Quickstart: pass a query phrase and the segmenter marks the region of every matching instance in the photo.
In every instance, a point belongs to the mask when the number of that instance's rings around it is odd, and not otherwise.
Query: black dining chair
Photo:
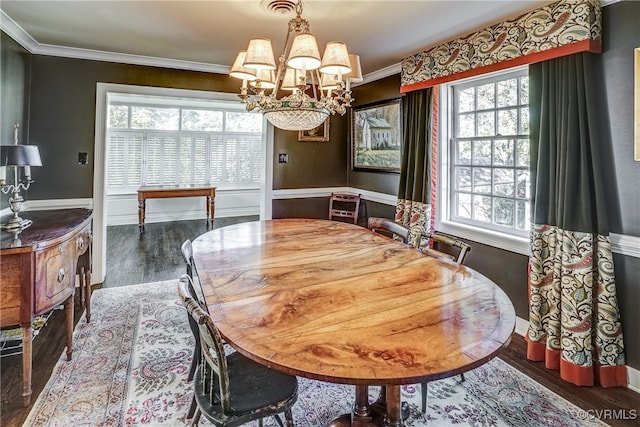
[[[187,289],[190,295],[199,305],[204,311],[208,311],[204,296],[193,258],[193,249],[191,239],[186,239],[181,246],[181,252],[186,268],[186,273],[190,280]],[[192,356],[192,360],[186,381],[192,381],[201,358],[201,351],[200,338],[198,326],[194,321],[192,317],[187,315],[189,326],[195,340],[195,344]],[[187,419],[192,419],[196,409],[195,396],[192,400],[188,413]]]
[[[200,337],[201,353],[201,360],[194,378],[194,396],[198,407],[190,425],[197,426],[202,415],[214,425],[221,427],[235,427],[254,420],[259,420],[261,426],[263,417],[273,416],[280,426],[285,427],[279,415],[284,412],[287,427],[293,427],[293,420],[291,408],[297,400],[298,382],[296,377],[271,369],[252,360],[237,352],[226,354],[220,334],[209,314],[203,310],[187,289],[192,285],[189,275],[183,275],[180,279],[178,289],[179,295],[189,315],[197,326]]]
[[[193,258],[193,251],[191,239],[186,239],[181,246],[181,252],[186,268],[186,273],[191,279],[189,290],[192,297],[200,306],[203,310],[208,311],[204,296]],[[196,369],[200,359],[200,347],[198,330],[197,326],[189,316],[189,322],[190,328],[193,333],[196,342],[193,354],[192,362],[190,368],[187,380],[192,381]]]
[[[425,254],[439,258],[453,261],[459,264],[463,264],[465,259],[471,248],[468,244],[453,236],[436,231],[432,232],[423,231],[419,237],[416,246],[419,251]],[[426,412],[427,401],[428,383],[421,383],[422,403],[422,413]],[[460,376],[461,382],[465,381],[464,372]]]

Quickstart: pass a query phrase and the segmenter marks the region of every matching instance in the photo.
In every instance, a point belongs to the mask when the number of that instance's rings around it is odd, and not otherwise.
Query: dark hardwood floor
[[[204,220],[194,220],[145,224],[145,233],[140,235],[137,224],[107,227],[107,270],[103,287],[112,287],[174,279],[185,273],[184,262],[180,251],[181,245],[187,238],[193,239],[211,229]],[[244,221],[258,220],[258,216],[242,216],[244,217],[215,218],[213,228],[218,228]]]
[[[103,287],[113,287],[178,278],[185,271],[179,247],[186,238],[192,239],[207,231],[205,220],[146,224],[145,235],[139,236],[137,225],[107,227],[107,273]],[[526,361],[526,344],[522,336],[514,335],[509,347],[501,354],[501,358],[554,392],[582,408],[586,414],[599,414],[607,424],[616,427],[640,426],[640,394],[624,388],[577,387],[560,380],[557,372],[545,369],[543,363]],[[53,368],[65,348],[64,314],[63,310],[56,310],[33,343],[33,387],[32,403],[36,400],[49,379]],[[17,427],[22,425],[32,407],[23,408],[21,395],[22,379],[21,354],[1,358],[1,397],[0,426]],[[258,219],[255,217],[221,218],[215,220],[214,228],[242,221]],[[80,317],[82,308],[76,303],[76,320]]]

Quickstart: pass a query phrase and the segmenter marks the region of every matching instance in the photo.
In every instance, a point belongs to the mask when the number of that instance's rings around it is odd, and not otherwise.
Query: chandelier
[[[298,0],[295,6],[296,17],[289,21],[284,47],[277,64],[275,63],[271,41],[266,38],[251,39],[247,49],[239,52],[228,75],[243,80],[239,96],[249,111],[262,111],[268,121],[278,128],[286,130],[308,130],[320,126],[329,115],[337,113],[343,116],[352,101],[350,83],[363,81],[358,55],[349,54],[345,42],[328,42],[321,60],[315,37],[309,31],[309,22],[301,16],[303,8],[302,1]],[[279,91],[284,94],[279,98]]]

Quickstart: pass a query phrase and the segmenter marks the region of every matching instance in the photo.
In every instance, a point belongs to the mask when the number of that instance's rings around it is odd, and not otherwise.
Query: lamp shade
[[[259,81],[261,89],[273,89],[275,86],[274,70],[261,69],[257,70],[256,79],[249,83],[253,86],[257,86]]]
[[[272,70],[276,69],[271,40],[266,38],[258,38],[250,40],[243,66],[247,68],[256,69],[263,69]]]
[[[354,83],[359,83],[364,81],[361,69],[360,63],[360,59],[359,55],[353,54],[348,54],[351,67],[351,71],[343,76],[344,78],[349,80]]]
[[[281,89],[285,90],[292,91],[298,88],[305,83],[301,79],[301,71],[288,67],[287,66],[284,77],[282,82]]]
[[[311,34],[307,33],[297,34],[293,41],[287,62],[287,66],[300,70],[313,70],[318,68],[321,64],[319,51],[315,37]]]
[[[337,76],[335,75],[330,74],[322,73],[322,89],[326,90],[327,89],[334,90],[338,89],[338,83]]]
[[[326,46],[320,67],[320,71],[324,73],[338,75],[349,73],[351,69],[346,43],[342,42],[328,42]]]
[[[42,166],[42,164],[39,152],[38,147],[34,145],[4,145],[0,147],[0,166]]]
[[[243,66],[246,56],[247,51],[240,51],[237,56],[233,64],[229,73],[230,76],[238,79],[250,81],[256,79],[256,70],[248,68]]]

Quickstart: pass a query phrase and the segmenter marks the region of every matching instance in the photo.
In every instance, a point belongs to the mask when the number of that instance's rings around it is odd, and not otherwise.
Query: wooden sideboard
[[[50,311],[59,305],[64,304],[66,312],[67,346],[67,359],[71,360],[76,273],[80,274],[81,287],[84,298],[88,321],[90,314],[89,303],[90,299],[91,241],[92,211],[88,209],[64,209],[24,212],[22,216],[33,221],[32,225],[17,235],[3,231],[0,236],[1,247],[0,252],[0,277],[2,285],[0,289],[0,327],[21,326],[23,333],[23,398],[25,407],[30,404],[31,392],[32,340],[32,321],[33,317]],[[3,217],[3,224],[9,217]]]

